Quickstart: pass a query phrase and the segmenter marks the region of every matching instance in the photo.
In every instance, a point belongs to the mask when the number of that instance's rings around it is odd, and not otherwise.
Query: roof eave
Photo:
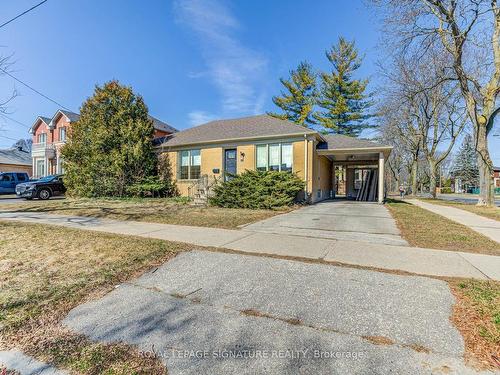
[[[171,146],[167,143],[162,144],[156,147],[163,150],[167,148],[171,148],[180,147],[201,145],[205,144],[209,145],[221,143],[240,141],[246,141],[266,139],[273,139],[291,137],[299,137],[310,135],[317,135],[318,133],[314,131],[305,131],[305,132],[285,134],[271,135],[246,137],[232,138],[212,140],[208,141],[192,142],[185,143],[172,145]]]

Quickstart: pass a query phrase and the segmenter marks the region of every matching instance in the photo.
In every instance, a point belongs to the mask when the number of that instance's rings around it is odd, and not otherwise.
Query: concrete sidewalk
[[[0,212],[0,219],[61,226],[85,230],[90,230],[189,243],[196,245],[229,249],[248,253],[272,255],[310,259],[391,270],[399,270],[422,275],[471,278],[500,280],[500,256],[495,256],[429,249],[413,248],[406,246],[394,246],[381,244],[299,236],[290,234],[275,234],[254,232],[246,229],[240,230],[232,230],[129,221],[120,221],[87,217],[71,216],[24,212]]]
[[[466,226],[475,231],[499,243],[500,243],[500,222],[498,221],[481,216],[475,214],[458,208],[433,204],[419,200],[413,199],[406,201],[437,214],[445,217],[451,220]]]

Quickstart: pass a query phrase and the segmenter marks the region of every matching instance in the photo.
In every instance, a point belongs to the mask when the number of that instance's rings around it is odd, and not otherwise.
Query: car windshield
[[[49,182],[55,179],[58,176],[51,175],[49,176],[43,177],[38,180],[38,181],[43,182]]]

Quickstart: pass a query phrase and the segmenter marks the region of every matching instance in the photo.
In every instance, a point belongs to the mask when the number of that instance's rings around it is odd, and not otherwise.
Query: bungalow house
[[[32,150],[32,175],[37,178],[52,174],[64,173],[60,149],[66,142],[67,134],[72,124],[79,119],[79,114],[64,110],[58,110],[51,118],[38,116],[34,123],[30,129],[33,141]],[[160,138],[172,134],[178,130],[165,123],[151,116],[148,117],[153,121],[154,131],[154,138]]]
[[[178,187],[182,195],[193,196],[200,179],[208,180],[208,185],[219,179],[228,178],[229,174],[238,174],[246,170],[265,170],[288,171],[295,173],[305,181],[304,195],[309,202],[316,202],[336,196],[338,191],[344,193],[346,198],[384,202],[384,162],[390,154],[392,147],[367,140],[339,135],[325,135],[286,120],[279,119],[266,115],[259,115],[250,117],[214,121],[171,134],[158,147],[159,152],[168,153],[176,178]],[[346,177],[339,179],[338,174]],[[339,187],[339,183],[346,184]]]
[[[494,179],[494,186],[496,190],[496,191],[500,191],[500,167],[496,166],[493,167]]]
[[[32,162],[31,155],[29,151],[25,150],[21,147],[14,147],[6,149],[0,149],[0,173],[5,172],[27,172],[31,177],[32,171]]]

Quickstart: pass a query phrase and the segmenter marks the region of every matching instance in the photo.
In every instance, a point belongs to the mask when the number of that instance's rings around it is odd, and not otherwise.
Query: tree
[[[493,206],[494,202],[493,185],[493,165],[488,148],[488,137],[493,127],[492,116],[496,109],[496,102],[500,89],[500,11],[496,0],[371,0],[376,4],[384,6],[387,11],[385,16],[386,34],[393,50],[398,48],[405,53],[409,51],[417,51],[423,56],[431,46],[440,46],[443,58],[451,59],[448,80],[455,80],[459,83],[460,91],[467,110],[467,114],[472,124],[480,174],[480,196],[477,204]]]
[[[79,196],[93,197],[100,196],[124,196],[127,192],[127,187],[139,183],[148,177],[156,175],[156,156],[154,152],[152,142],[154,130],[153,123],[148,116],[148,110],[141,96],[135,95],[130,87],[123,86],[117,81],[110,81],[101,87],[96,86],[94,94],[81,107],[80,118],[72,127],[68,135],[68,142],[62,149],[65,171],[65,181],[69,194]]]
[[[368,82],[368,80],[364,80],[354,79],[353,76],[361,66],[362,59],[359,55],[356,47],[354,41],[350,42],[340,37],[338,43],[326,52],[326,57],[332,65],[332,71],[321,73],[320,97],[318,103],[320,110],[313,116],[327,132],[352,136],[358,136],[365,129],[375,127],[366,123],[365,121],[373,116],[366,111],[374,104],[369,99],[370,95],[365,93]]]
[[[456,179],[460,179],[463,185],[470,187],[476,187],[479,182],[479,171],[477,163],[477,153],[475,149],[475,145],[473,139],[470,135],[466,135],[462,144],[454,160],[451,171],[451,175]]]
[[[280,96],[273,96],[273,103],[281,109],[284,113],[268,113],[272,116],[283,119],[287,119],[305,127],[311,127],[316,123],[313,117],[313,113],[317,98],[317,88],[316,82],[317,76],[310,64],[306,62],[301,62],[296,70],[291,70],[289,79],[280,78],[280,82],[285,87]]]
[[[0,100],[0,115],[7,115],[8,111],[8,105],[18,94],[17,90],[14,88],[10,94]],[[8,74],[11,66],[13,64],[11,55],[7,56],[0,56],[0,76]],[[3,96],[4,94],[2,91],[1,95]]]

